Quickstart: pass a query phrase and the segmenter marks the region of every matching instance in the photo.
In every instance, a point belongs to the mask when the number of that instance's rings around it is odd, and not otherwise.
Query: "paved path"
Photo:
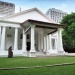
[[[0,70],[12,70],[23,69],[27,69],[36,68],[40,68],[51,67],[60,66],[64,66],[75,65],[75,62],[71,62],[73,63],[68,63],[56,64],[50,65],[40,66],[36,66],[24,67],[20,67],[8,68],[0,68]]]
[[[75,53],[67,53],[66,56],[75,56]]]

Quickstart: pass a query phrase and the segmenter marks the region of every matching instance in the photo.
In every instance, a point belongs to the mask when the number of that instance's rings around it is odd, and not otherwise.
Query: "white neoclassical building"
[[[63,26],[64,25],[56,24],[51,20],[44,14],[39,10],[37,8],[33,8],[31,9],[17,13],[16,13],[13,15],[8,16],[6,17],[0,18],[0,57],[3,57],[8,56],[8,50],[10,46],[12,46],[13,56],[22,56],[35,57],[43,54],[45,55],[49,55],[54,54],[63,55],[65,53],[63,49],[62,40],[62,33],[61,35]]]

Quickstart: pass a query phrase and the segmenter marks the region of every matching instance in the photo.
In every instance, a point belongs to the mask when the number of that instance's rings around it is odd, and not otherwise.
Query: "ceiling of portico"
[[[25,28],[29,26],[30,28],[32,25],[35,25],[35,32],[37,32],[37,33],[42,33],[43,32],[44,34],[49,34],[57,31],[58,28],[63,28],[65,26],[60,24],[55,24],[55,23],[43,22],[43,21],[32,20],[30,19],[20,24],[21,25],[21,27],[25,27]],[[27,26],[28,25],[28,26]]]
[[[56,30],[54,29],[42,28],[35,27],[35,33],[39,33],[40,34],[44,33],[45,34],[50,34],[48,33],[52,32]]]

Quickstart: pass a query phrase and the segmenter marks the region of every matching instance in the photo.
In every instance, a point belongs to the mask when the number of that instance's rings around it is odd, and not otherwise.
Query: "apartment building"
[[[0,1],[0,17],[8,15],[15,13],[15,4],[6,2]]]
[[[60,23],[61,19],[62,21],[63,16],[67,15],[67,13],[62,11],[63,10],[54,9],[56,8],[53,8],[49,9],[46,13],[46,15],[56,23]]]

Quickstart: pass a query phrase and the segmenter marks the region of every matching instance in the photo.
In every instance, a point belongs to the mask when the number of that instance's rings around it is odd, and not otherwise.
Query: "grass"
[[[15,57],[13,58],[0,58],[0,68],[4,68],[17,67],[33,66],[41,66],[55,64],[68,63],[75,62],[75,57],[52,57],[48,58],[50,57],[46,58],[33,58],[19,57]],[[43,68],[39,68],[25,69],[10,70],[9,71],[7,70],[0,70],[0,75],[75,75],[75,65],[70,65],[68,66],[59,66],[51,67]]]

